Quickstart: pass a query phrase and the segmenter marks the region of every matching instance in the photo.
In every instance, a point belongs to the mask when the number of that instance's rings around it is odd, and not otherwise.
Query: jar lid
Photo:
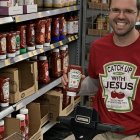
[[[52,51],[54,52],[59,52],[59,49],[57,48]]]
[[[22,108],[24,109],[20,109],[20,114],[28,114],[28,109],[26,108]]]
[[[47,60],[47,56],[39,56],[39,60]]]
[[[0,126],[3,126],[4,124],[4,120],[0,120]]]
[[[60,50],[64,50],[65,51],[66,50],[66,46],[62,46],[61,45]]]
[[[25,120],[25,115],[21,114],[17,114],[16,117],[18,119],[22,121]]]

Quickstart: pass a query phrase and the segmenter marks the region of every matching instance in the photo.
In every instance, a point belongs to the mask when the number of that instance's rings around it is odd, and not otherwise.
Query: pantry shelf
[[[42,9],[40,10],[44,10],[36,13],[26,14],[13,16],[13,18],[14,18],[16,23],[30,20],[41,18],[45,17],[50,16],[56,15],[69,12],[74,11],[80,10],[80,6],[78,5],[74,5],[76,6],[64,7],[65,8],[52,9],[46,10],[48,9]]]
[[[11,17],[0,17],[0,25],[8,23],[10,23],[14,22],[14,19]]]
[[[3,60],[0,61],[0,68],[2,68],[10,65],[21,61],[26,59],[37,55],[50,50],[59,47],[57,46],[62,46],[66,44],[76,40],[78,39],[78,35],[71,35],[73,36],[65,37],[67,38],[63,40],[52,44],[50,46],[42,48],[43,49],[37,49],[33,51],[31,51],[27,53],[17,56],[13,58],[10,58]]]

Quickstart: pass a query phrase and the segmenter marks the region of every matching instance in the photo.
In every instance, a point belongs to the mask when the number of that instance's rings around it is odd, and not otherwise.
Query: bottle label
[[[57,72],[60,72],[61,70],[61,59],[58,59],[57,62]]]
[[[6,37],[2,38],[0,42],[1,43],[0,47],[1,45],[1,50],[4,51],[6,51],[6,38],[4,38]]]
[[[74,69],[70,69],[70,72],[68,74],[68,80],[69,78],[68,87],[71,88],[78,88],[81,78],[81,71]]]
[[[78,33],[78,21],[74,21],[74,33]]]
[[[5,82],[3,85],[2,90],[3,90],[4,100],[7,99],[9,99],[9,82]]]
[[[12,49],[16,49],[16,36],[13,36],[11,39],[11,43]]]
[[[19,48],[20,46],[20,36],[18,35],[16,35],[16,47]]]
[[[73,28],[74,30],[74,22],[72,21],[68,22],[70,21],[67,21],[67,33],[69,34],[73,34],[74,33]]]

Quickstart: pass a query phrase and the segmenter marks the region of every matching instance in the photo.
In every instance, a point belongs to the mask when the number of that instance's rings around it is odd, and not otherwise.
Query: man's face
[[[109,16],[110,24],[113,29],[115,34],[118,36],[124,36],[134,30],[135,24],[137,20],[138,16],[138,12],[136,4],[136,0],[112,0],[112,2],[110,8]]]

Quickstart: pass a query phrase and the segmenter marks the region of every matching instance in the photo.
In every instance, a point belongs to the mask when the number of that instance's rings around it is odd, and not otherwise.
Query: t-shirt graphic
[[[133,107],[132,100],[135,100],[136,91],[140,76],[136,76],[135,73],[137,69],[137,66],[133,64],[128,62],[118,61],[114,61],[109,63],[108,63],[103,66],[104,68],[104,74],[100,74],[100,82],[103,90],[102,95],[104,99],[106,107],[110,111],[122,113],[129,112],[133,110]]]

